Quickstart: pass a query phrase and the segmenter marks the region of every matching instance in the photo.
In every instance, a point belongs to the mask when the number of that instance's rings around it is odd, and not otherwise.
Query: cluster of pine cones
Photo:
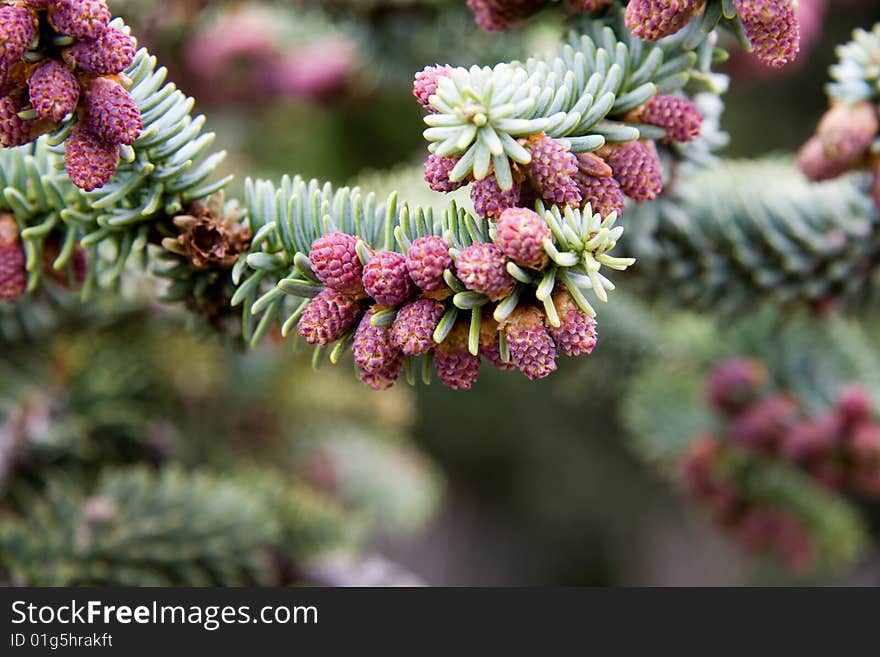
[[[449,175],[458,161],[456,157],[441,157],[431,153],[425,164],[425,179],[432,190],[449,193],[472,182],[471,195],[476,212],[485,219],[496,220],[505,209],[516,207],[532,207],[538,199],[556,206],[586,207],[588,203],[593,211],[603,215],[622,212],[626,196],[638,203],[655,199],[663,190],[663,168],[656,144],[648,139],[607,145],[595,153],[572,154],[567,142],[539,133],[518,141],[532,156],[528,165],[513,164],[514,184],[510,190],[502,190],[492,173],[482,180],[451,181]],[[681,143],[691,141],[700,135],[703,118],[693,102],[682,96],[658,94],[644,105],[622,117],[632,122],[653,125],[666,130],[665,143]],[[429,66],[415,76],[413,92],[419,103],[429,112],[434,112],[430,99],[436,92],[439,78],[450,75],[451,68],[447,66]]]
[[[597,340],[595,320],[581,310],[563,288],[552,294],[559,316],[559,326],[551,326],[537,305],[523,303],[500,325],[488,310],[483,310],[478,335],[471,336],[472,321],[457,320],[450,304],[455,288],[470,290],[496,301],[511,295],[517,283],[507,268],[510,262],[540,272],[550,261],[542,243],[551,237],[547,223],[533,210],[511,209],[501,214],[491,243],[478,242],[457,250],[439,236],[428,235],[414,240],[405,254],[393,251],[375,251],[352,235],[336,232],[322,236],[313,242],[309,255],[311,271],[325,288],[307,305],[298,323],[298,334],[312,345],[327,345],[346,338],[353,331],[353,355],[361,380],[375,390],[390,388],[400,376],[405,356],[431,356],[439,379],[451,389],[470,389],[478,378],[482,357],[502,370],[517,368],[533,381],[555,372],[558,352],[571,357],[592,352]]]
[[[796,60],[800,46],[800,31],[795,4],[792,0],[733,0],[737,15],[742,24],[744,33],[757,57],[765,64],[777,68]],[[647,41],[654,41],[678,33],[706,9],[707,0],[630,0],[626,6],[625,21],[634,36]],[[548,4],[547,0],[467,0],[478,25],[486,31],[502,31],[516,27],[526,18],[542,7]],[[562,0],[561,4],[571,13],[591,13],[603,11],[615,4],[615,0]],[[558,5],[561,0],[551,0]]]
[[[15,147],[31,142],[42,134],[55,130],[72,115],[78,119],[66,140],[65,161],[67,173],[74,184],[86,191],[100,188],[110,180],[118,166],[120,145],[131,145],[142,133],[142,119],[138,108],[126,89],[127,80],[121,73],[132,63],[136,43],[126,31],[110,25],[111,13],[104,0],[24,0],[0,3],[0,147]]]
[[[880,497],[880,426],[873,420],[869,395],[860,388],[851,388],[843,392],[832,409],[813,418],[789,395],[768,391],[766,367],[760,362],[751,359],[737,358],[719,362],[707,380],[707,394],[711,407],[723,417],[724,436],[704,435],[695,440],[685,462],[685,479],[690,494],[710,509],[716,523],[734,532],[749,548],[776,551],[796,570],[809,569],[814,554],[808,534],[792,511],[750,498],[736,475],[737,468],[726,467],[732,459],[775,459],[791,464],[828,489],[863,497]]]

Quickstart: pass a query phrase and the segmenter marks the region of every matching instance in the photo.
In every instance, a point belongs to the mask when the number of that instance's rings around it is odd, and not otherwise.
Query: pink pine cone
[[[375,254],[364,268],[362,280],[365,291],[371,297],[380,305],[394,307],[413,297],[416,292],[416,287],[409,275],[406,264],[406,258],[403,254],[391,251],[382,251]]]
[[[37,19],[33,12],[26,7],[18,5],[1,5],[0,10],[0,60],[7,66],[19,61],[35,39],[37,31]]]
[[[543,4],[543,0],[467,0],[467,5],[472,11],[479,27],[485,31],[490,32],[504,31],[517,26],[525,18]]]
[[[99,77],[93,81],[92,85],[86,94],[84,123],[87,129],[111,143],[133,144],[142,132],[143,124],[139,109],[130,95],[120,84],[108,78]]]
[[[825,156],[830,160],[843,166],[852,166],[857,164],[867,153],[880,130],[880,120],[876,104],[868,100],[852,105],[839,104],[832,107],[823,117],[817,129],[817,135],[821,142]]]
[[[801,148],[797,157],[797,165],[801,172],[811,181],[818,182],[837,178],[850,170],[850,164],[846,162],[835,161],[827,156],[821,137],[813,136]]]
[[[391,329],[392,342],[406,355],[415,356],[425,354],[435,346],[433,334],[445,311],[444,305],[440,302],[428,299],[419,299],[403,306],[397,314]]]
[[[748,447],[763,452],[775,452],[780,446],[786,432],[799,418],[799,407],[792,399],[783,395],[776,395],[759,401],[737,417],[731,426],[730,435],[733,442],[744,447]]]
[[[423,290],[429,292],[440,290],[446,286],[443,276],[445,271],[452,266],[452,260],[449,254],[449,245],[442,238],[435,236],[425,236],[415,240],[408,250],[406,258],[406,266],[410,276],[417,286]]]
[[[497,222],[497,231],[493,241],[505,255],[517,264],[534,269],[541,270],[548,264],[549,258],[543,246],[544,239],[552,239],[552,234],[548,225],[536,212],[526,208],[510,208],[502,213]]]
[[[74,128],[66,143],[65,152],[65,167],[69,178],[78,187],[88,192],[103,187],[114,175],[118,166],[119,149],[118,144],[109,143],[85,129],[79,122]]]
[[[800,49],[800,26],[791,0],[734,0],[738,16],[743,25],[746,36],[751,44],[757,57],[766,65],[778,68],[796,59]]]
[[[525,147],[530,153],[532,158],[526,168],[536,188],[543,199],[559,205],[580,206],[581,196],[575,177],[578,172],[578,159],[570,150],[569,146],[542,134],[534,135],[523,142]]]
[[[28,81],[30,101],[34,109],[41,118],[57,122],[61,120],[76,109],[80,91],[79,84],[74,74],[66,67],[56,60],[49,60],[34,70]]]
[[[27,107],[27,96],[17,94],[4,97],[0,100],[0,146],[5,148],[19,146],[32,142],[45,131],[45,127],[37,120],[21,119],[17,114]]]
[[[598,342],[598,337],[595,320],[580,309],[573,300],[568,292],[564,290],[560,290],[554,293],[553,298],[560,320],[560,327],[549,326],[548,330],[555,342],[558,349],[566,356],[573,357],[585,354],[590,355]]]
[[[598,177],[580,172],[577,178],[581,193],[584,207],[589,203],[592,213],[598,213],[604,217],[614,212],[619,214],[623,211],[625,204],[624,196],[619,183],[612,176],[604,177]]]
[[[653,98],[645,105],[643,119],[645,123],[665,128],[667,135],[663,143],[676,142],[680,143],[692,141],[699,136],[702,128],[703,117],[693,102],[686,98],[670,95],[660,94]]]
[[[96,75],[114,75],[122,72],[132,63],[135,53],[135,42],[133,38],[116,28],[107,28],[102,31],[92,40],[80,41],[64,51],[63,58],[67,64],[89,74]]]
[[[686,26],[689,21],[704,4],[704,0],[631,0],[626,8],[625,21],[626,25],[635,36],[646,41],[656,41],[662,38],[676,33]]]
[[[0,216],[0,300],[12,303],[19,299],[26,292],[27,284],[26,257],[19,240],[19,233],[18,226],[10,215]]]
[[[461,251],[456,262],[456,268],[457,274],[462,283],[470,290],[483,294],[492,300],[497,301],[509,295],[514,290],[516,282],[506,269],[507,259],[502,251],[496,245],[487,243],[475,243]]]
[[[475,356],[468,351],[468,330],[465,325],[461,324],[455,326],[444,342],[437,346],[434,353],[434,362],[438,377],[445,386],[454,390],[469,390],[478,379],[481,360],[479,356]]]
[[[364,293],[362,281],[363,268],[356,250],[358,239],[354,236],[338,232],[333,232],[317,238],[312,244],[309,254],[309,258],[313,272],[322,284],[341,293],[356,296]]]
[[[519,206],[521,201],[521,185],[515,182],[510,190],[501,190],[494,176],[490,175],[473,183],[471,190],[471,195],[476,213],[482,217],[496,221],[503,211],[509,208]]]
[[[545,327],[543,314],[535,308],[521,308],[516,310],[509,320],[504,324],[505,335],[512,362],[531,380],[535,380],[547,377],[557,369],[556,361],[557,355],[556,345]]]
[[[430,154],[426,160],[425,165],[425,173],[424,178],[430,188],[435,191],[446,193],[454,191],[462,187],[466,184],[466,180],[455,182],[450,181],[449,175],[456,165],[458,158],[451,158],[438,156],[434,154]]]
[[[480,352],[482,356],[498,369],[505,371],[514,369],[516,367],[511,361],[505,362],[502,358],[500,348],[500,328],[498,323],[494,319],[491,314],[487,312],[482,319],[480,329]]]
[[[637,202],[642,202],[655,199],[662,190],[662,167],[657,151],[652,142],[631,141],[624,144],[616,145],[607,158],[607,162],[612,168],[614,178],[619,182],[622,192]]]
[[[449,77],[453,68],[444,64],[443,66],[428,66],[415,75],[413,87],[413,94],[421,106],[429,112],[436,112],[430,103],[430,97],[436,93],[439,78],[444,77]]]
[[[336,291],[331,289],[326,289],[321,292],[306,306],[298,325],[298,333],[311,345],[326,345],[336,341],[343,337],[358,320],[361,308],[356,302]]]
[[[714,366],[707,380],[707,398],[712,407],[725,414],[732,415],[744,410],[757,396],[761,387],[767,382],[767,370],[761,362],[747,358],[730,358],[719,363]]]
[[[398,379],[403,366],[403,358],[399,357],[389,362],[383,367],[373,372],[367,372],[360,368],[358,370],[358,375],[361,381],[370,388],[375,391],[381,391],[391,389]]]
[[[372,327],[371,318],[377,312],[377,307],[373,306],[365,313],[360,322],[354,337],[353,346],[353,354],[355,362],[359,369],[366,373],[371,374],[393,371],[402,357],[402,351],[393,344],[390,327]]]
[[[104,0],[57,0],[49,10],[49,22],[58,33],[80,39],[95,39],[107,26],[111,18],[110,10]]]

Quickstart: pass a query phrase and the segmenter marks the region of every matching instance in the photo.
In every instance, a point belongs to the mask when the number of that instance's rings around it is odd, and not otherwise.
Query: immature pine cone
[[[132,144],[142,132],[143,124],[139,109],[130,95],[120,84],[108,78],[100,77],[94,80],[90,88],[86,93],[84,125],[89,131],[110,143],[119,144]]]
[[[479,216],[495,221],[505,209],[519,206],[521,199],[521,185],[515,181],[510,190],[501,190],[494,176],[490,175],[485,178],[474,182],[471,189],[471,196],[475,210]]]
[[[744,27],[745,33],[757,57],[765,64],[777,68],[796,60],[800,47],[800,28],[792,0],[734,0],[737,13]]]
[[[777,395],[758,401],[735,419],[730,431],[730,436],[734,443],[760,451],[772,453],[778,449],[786,432],[799,418],[799,407],[792,399],[784,395]]]
[[[365,292],[380,305],[394,307],[413,297],[416,292],[416,287],[409,275],[406,264],[406,258],[403,254],[391,251],[382,251],[375,254],[364,268],[362,279]]]
[[[534,269],[541,270],[548,264],[549,258],[543,246],[544,239],[552,239],[552,234],[548,225],[536,212],[525,208],[510,208],[502,213],[497,222],[497,231],[494,239],[495,243],[503,253],[517,264]]]
[[[436,328],[444,314],[445,308],[442,303],[428,299],[420,299],[404,305],[399,311],[391,328],[392,342],[407,356],[417,356],[428,352],[435,346],[433,335]]]
[[[801,172],[811,181],[819,182],[836,178],[847,172],[850,168],[850,164],[846,162],[835,161],[826,154],[822,139],[818,136],[812,136],[801,148],[797,157],[797,165]]]
[[[817,135],[821,142],[825,156],[833,162],[849,167],[855,165],[866,155],[880,128],[877,106],[873,102],[866,101],[853,105],[837,104],[824,115],[817,129]]]
[[[732,358],[718,363],[712,370],[707,381],[707,398],[712,407],[730,417],[742,411],[756,399],[761,388],[767,382],[767,371],[763,364],[756,360],[745,358]]]
[[[445,386],[454,390],[469,390],[479,377],[480,357],[472,355],[468,350],[468,327],[464,324],[457,324],[443,342],[435,348],[434,357],[434,362],[438,377]]]
[[[119,146],[108,142],[96,136],[78,122],[74,127],[65,147],[65,167],[69,178],[78,187],[88,192],[102,187],[112,178],[117,169],[119,153]]]
[[[543,314],[535,307],[523,307],[516,310],[504,324],[505,335],[512,362],[531,380],[545,378],[557,369],[556,361],[557,350],[552,338],[545,327]]]
[[[4,65],[9,66],[19,61],[33,42],[37,32],[37,19],[33,12],[26,7],[18,5],[1,5],[0,10],[0,60]]]
[[[642,119],[645,123],[665,128],[667,135],[663,143],[677,142],[681,143],[691,141],[699,136],[701,131],[703,118],[701,114],[694,103],[688,99],[678,96],[661,94],[654,97],[645,105]]]
[[[32,142],[45,131],[45,127],[39,120],[21,119],[18,115],[27,105],[27,96],[15,94],[0,99],[0,146],[5,148],[19,146]]]
[[[326,345],[334,342],[344,336],[358,320],[361,308],[358,304],[335,290],[329,289],[324,289],[306,306],[298,325],[298,333],[311,345]]]
[[[578,171],[578,160],[567,145],[542,133],[529,137],[524,143],[531,156],[531,162],[525,167],[542,198],[555,204],[576,207],[580,206],[581,196],[575,177]]]
[[[132,63],[135,53],[135,43],[133,38],[117,28],[106,28],[94,40],[86,41],[79,41],[62,53],[63,58],[67,64],[89,74],[96,75],[114,75],[122,72]]]
[[[467,0],[467,5],[473,12],[478,26],[485,31],[490,32],[504,31],[517,26],[525,18],[543,4],[543,0]]]
[[[505,362],[501,357],[499,336],[500,328],[498,323],[492,316],[491,312],[486,312],[482,318],[480,329],[480,352],[482,356],[498,369],[505,371],[516,368],[512,361]]]
[[[444,66],[428,66],[415,75],[413,87],[413,94],[421,106],[430,112],[436,112],[430,103],[430,96],[435,94],[438,86],[438,80],[442,77],[449,77],[453,68],[444,64]]]
[[[106,3],[102,0],[56,0],[49,10],[49,22],[58,33],[82,40],[89,40],[97,38],[102,31],[106,28],[111,18],[111,13]]]
[[[458,158],[441,157],[434,154],[430,154],[425,163],[425,171],[424,178],[430,188],[434,191],[448,193],[456,190],[462,187],[466,184],[465,180],[454,182],[450,180],[449,175],[457,163]]]
[[[560,327],[549,326],[548,330],[560,351],[566,356],[573,357],[585,354],[591,354],[597,343],[598,339],[595,320],[580,309],[565,289],[559,289],[554,292],[553,300],[560,318]]]
[[[446,285],[444,278],[444,272],[452,266],[452,260],[449,254],[449,245],[442,238],[435,236],[425,236],[415,240],[408,250],[406,258],[406,266],[411,278],[419,288],[427,292],[431,292],[443,289]]]
[[[704,4],[704,0],[631,0],[626,8],[625,21],[626,25],[635,36],[646,41],[656,41],[662,38],[676,33],[686,26],[691,19]]]
[[[358,239],[354,236],[338,232],[334,232],[319,237],[312,243],[309,258],[313,272],[322,284],[344,294],[356,296],[363,294],[363,286],[362,282],[363,268],[356,250]]]
[[[582,195],[582,199],[584,208],[589,205],[592,213],[597,213],[604,217],[614,212],[620,214],[626,205],[620,185],[614,177],[594,177],[580,173],[578,177],[578,181]]]
[[[507,260],[503,253],[496,245],[478,242],[462,250],[456,262],[456,268],[457,274],[462,283],[470,290],[483,294],[492,300],[497,301],[509,295],[514,290],[516,282],[506,269]]]
[[[74,74],[66,67],[56,60],[49,60],[35,69],[28,79],[29,95],[32,106],[40,118],[58,122],[76,109],[80,91],[79,83]]]
[[[607,163],[611,166],[614,178],[619,182],[622,192],[637,202],[642,202],[652,200],[662,191],[662,167],[657,151],[652,142],[631,141],[614,147],[607,159]]]
[[[361,371],[368,373],[392,372],[402,358],[402,353],[399,348],[394,345],[392,341],[390,328],[384,327],[372,327],[371,318],[377,312],[377,307],[373,306],[364,314],[355,333],[352,350],[355,362]]]
[[[26,291],[27,283],[26,257],[19,239],[19,233],[18,226],[10,214],[0,215],[0,300],[12,303],[19,299]]]

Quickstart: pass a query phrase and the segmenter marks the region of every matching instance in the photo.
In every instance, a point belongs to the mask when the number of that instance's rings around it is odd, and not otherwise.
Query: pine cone
[[[516,282],[507,270],[507,260],[503,253],[496,245],[487,243],[475,243],[461,251],[456,262],[456,268],[457,274],[462,283],[470,290],[483,294],[492,300],[497,301],[504,298],[514,291]]]
[[[613,176],[619,182],[622,192],[637,202],[642,202],[655,199],[662,191],[662,166],[655,147],[652,142],[631,141],[612,148],[607,160],[613,172]]]
[[[406,263],[406,258],[403,254],[392,251],[382,251],[376,253],[364,268],[362,278],[364,288],[367,294],[375,300],[379,305],[393,307],[406,301],[414,296],[417,289],[409,275]]]
[[[458,323],[444,341],[436,347],[434,355],[434,363],[439,378],[445,386],[454,390],[469,390],[478,379],[480,364],[480,357],[472,355],[468,350],[468,329],[466,324]]]
[[[667,143],[676,142],[680,143],[692,141],[700,135],[702,127],[703,117],[693,102],[686,98],[671,95],[659,94],[646,103],[642,115],[642,119],[645,123],[661,127],[666,130],[667,135],[663,142]]]
[[[745,33],[757,57],[764,63],[774,68],[778,68],[797,59],[800,47],[800,26],[791,0],[734,0],[737,13],[743,25]]]
[[[13,217],[8,214],[2,214],[0,218],[0,300],[10,303],[17,301],[26,292],[27,284],[26,257],[19,238],[19,229]]]
[[[511,360],[529,379],[535,380],[547,377],[557,369],[556,361],[557,353],[556,346],[545,326],[543,313],[536,308],[530,307],[522,307],[517,309],[503,325]]]
[[[358,320],[361,310],[360,306],[351,299],[332,289],[324,289],[306,306],[298,325],[298,333],[311,345],[325,345],[335,342],[344,336]]]
[[[452,260],[449,254],[449,245],[442,238],[435,236],[425,236],[415,240],[408,250],[406,260],[407,269],[411,278],[419,288],[427,292],[433,292],[445,288],[444,272],[452,266]]]
[[[445,66],[428,66],[415,75],[413,87],[413,94],[421,106],[428,111],[432,113],[436,111],[430,104],[430,97],[436,93],[439,78],[451,76],[452,66],[443,65]]]
[[[130,66],[133,60],[136,48],[134,39],[120,30],[113,28],[106,28],[94,40],[82,41],[78,42],[63,52],[62,57],[68,65],[89,74],[96,75],[115,75],[120,73]]]
[[[400,349],[405,355],[416,356],[424,354],[431,350],[435,345],[433,338],[434,332],[445,312],[444,304],[430,299],[419,299],[403,306],[399,311],[392,326],[391,335],[393,344]]]
[[[597,343],[598,339],[595,320],[580,309],[565,289],[557,289],[553,294],[553,298],[560,320],[560,327],[549,326],[548,330],[559,350],[566,356],[575,357],[584,354],[591,354]]]
[[[364,293],[362,280],[363,268],[357,253],[357,237],[339,232],[333,232],[320,237],[312,243],[309,258],[314,273],[320,282],[326,286],[342,293],[352,296],[358,296]]]
[[[501,190],[492,174],[481,180],[474,182],[471,189],[471,195],[475,210],[478,215],[486,219],[496,220],[504,210],[521,205],[521,185],[515,181],[510,190]]]
[[[510,208],[502,213],[497,222],[497,229],[494,242],[505,255],[519,265],[538,270],[544,269],[549,262],[549,258],[543,246],[544,240],[548,239],[552,240],[552,233],[546,222],[534,211],[524,208]]]
[[[704,0],[631,0],[627,6],[625,16],[625,24],[636,37],[648,41],[655,41],[678,32],[685,27],[688,23],[704,5]]]
[[[40,118],[58,122],[76,109],[80,93],[80,87],[75,75],[66,67],[56,60],[49,60],[36,68],[30,76],[28,81],[30,102]]]
[[[581,196],[575,177],[578,171],[578,159],[570,150],[569,146],[542,133],[521,141],[531,155],[531,160],[526,169],[541,197],[546,200],[558,205],[580,206]]]
[[[48,19],[54,30],[61,34],[84,40],[96,39],[107,26],[111,18],[111,13],[106,3],[102,0],[58,0],[49,8]]]
[[[78,123],[74,127],[72,132],[66,143],[65,154],[65,167],[69,178],[78,187],[88,192],[102,187],[112,178],[117,169],[119,154],[119,146],[105,141],[84,128],[83,124]]]

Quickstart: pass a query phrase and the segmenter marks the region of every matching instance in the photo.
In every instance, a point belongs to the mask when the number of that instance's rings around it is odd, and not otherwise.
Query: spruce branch
[[[819,311],[835,307],[858,309],[876,302],[878,246],[876,240],[878,216],[859,178],[849,178],[818,184],[807,183],[787,161],[772,160],[725,162],[680,181],[675,196],[644,208],[631,209],[625,247],[638,258],[641,283],[649,290],[676,305],[719,312],[727,316],[747,312],[766,302],[786,306],[807,306]]]

